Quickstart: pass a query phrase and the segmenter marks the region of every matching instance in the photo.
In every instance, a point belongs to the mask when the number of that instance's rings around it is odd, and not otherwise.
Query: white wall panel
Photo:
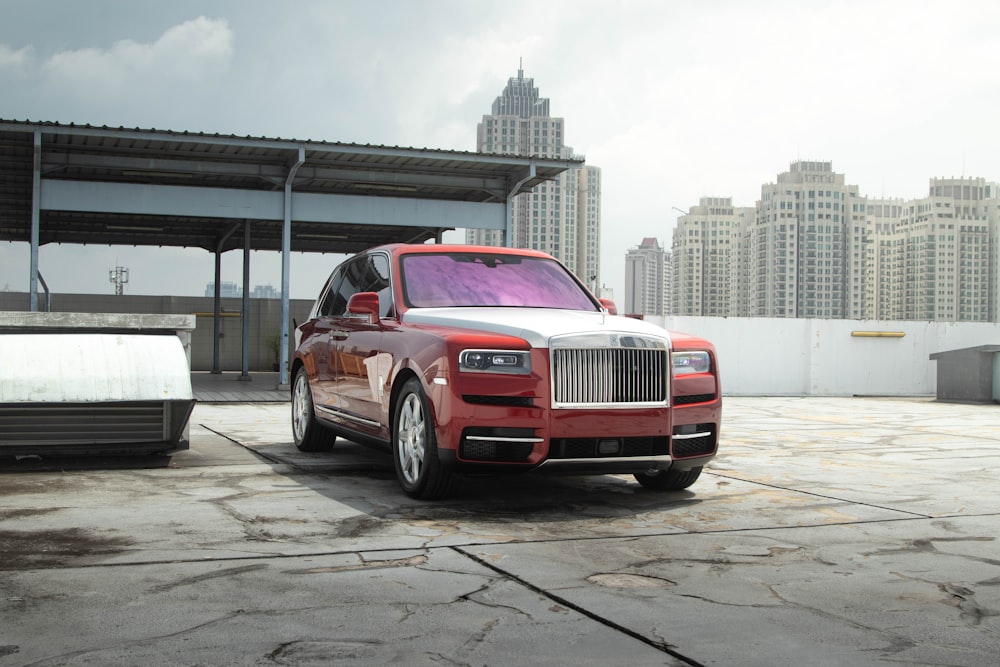
[[[949,323],[943,322],[765,318],[647,317],[650,321],[670,329],[706,337],[716,346],[719,357],[723,392],[729,395],[811,395],[824,396],[883,395],[892,396],[935,395],[938,363],[929,359],[931,353],[1000,343],[1000,323]],[[855,337],[853,331],[903,332],[903,337]]]

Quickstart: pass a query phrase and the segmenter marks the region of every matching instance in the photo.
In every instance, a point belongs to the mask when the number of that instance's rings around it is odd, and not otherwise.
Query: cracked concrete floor
[[[192,417],[193,450],[165,459],[23,462],[0,465],[0,665],[277,665],[382,664],[886,665],[995,665],[1000,655],[1000,500],[995,492],[1000,464],[1000,406],[942,404],[923,398],[727,398],[721,453],[689,493],[649,493],[624,476],[554,478],[529,476],[469,480],[457,498],[439,503],[416,502],[399,493],[387,454],[341,441],[330,454],[301,454],[291,445],[287,404],[200,404]]]

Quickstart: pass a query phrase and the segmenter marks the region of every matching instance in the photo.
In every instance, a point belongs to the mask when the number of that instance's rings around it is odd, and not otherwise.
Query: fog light
[[[617,440],[599,440],[598,445],[598,453],[601,455],[614,455],[619,453],[620,449],[620,442]]]

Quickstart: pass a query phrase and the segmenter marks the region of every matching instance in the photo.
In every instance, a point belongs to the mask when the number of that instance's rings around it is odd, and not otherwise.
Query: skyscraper
[[[1000,185],[981,178],[931,178],[927,196],[919,199],[867,198],[834,171],[831,162],[797,161],[773,183],[763,184],[756,208],[732,206],[731,198],[705,197],[677,221],[671,249],[674,314],[735,316],[1000,322]]]
[[[735,250],[741,229],[754,215],[751,207],[734,207],[730,197],[701,197],[698,206],[692,206],[687,214],[679,217],[673,235],[671,256],[672,270],[671,288],[675,315],[726,316],[736,311],[739,302],[738,287],[746,284],[739,281]]]
[[[904,285],[903,278],[903,267],[896,237],[896,228],[903,214],[905,204],[902,198],[869,198],[866,203],[866,214],[869,228],[874,230],[874,238],[869,255],[868,273],[870,277],[869,301],[865,310],[864,319],[902,319],[900,307]]]
[[[664,251],[655,237],[645,237],[639,246],[628,250],[626,255],[625,286],[624,302],[619,306],[619,312],[623,314],[664,315],[670,312],[668,307],[669,287],[669,254]]]
[[[902,269],[902,290],[897,291],[891,314],[900,319],[959,321],[995,321],[996,313],[991,311],[991,289],[995,284],[995,268],[991,260],[991,244],[995,244],[998,237],[997,220],[991,219],[989,201],[996,196],[996,186],[980,178],[942,179],[931,178],[927,197],[907,202],[902,215],[891,233],[896,262]]]
[[[834,173],[831,162],[795,161],[788,171],[778,175],[777,183],[763,184],[750,240],[753,246],[746,255],[751,264],[751,275],[756,278],[756,307],[751,307],[749,315],[770,317],[837,318],[859,318],[864,316],[866,237],[869,230],[865,224],[865,201],[858,195],[858,186],[845,184],[844,174]]]
[[[519,195],[514,202],[512,246],[542,250],[558,258],[595,292],[600,284],[599,262],[601,210],[601,175],[598,167],[584,166],[567,170],[554,180],[537,186],[532,192]],[[494,100],[490,114],[484,116],[477,128],[477,150],[485,153],[556,158],[573,158],[573,150],[564,144],[564,119],[549,115],[549,99],[540,97],[532,78],[524,78],[523,69],[518,69],[517,77],[511,77],[500,96]],[[486,245],[501,245],[503,241],[501,232],[485,230],[468,230],[465,237],[468,243]]]

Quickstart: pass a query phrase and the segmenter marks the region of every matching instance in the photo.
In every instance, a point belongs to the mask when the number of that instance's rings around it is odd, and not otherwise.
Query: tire
[[[399,483],[405,493],[414,498],[427,500],[444,498],[457,490],[460,480],[457,475],[443,466],[438,457],[433,420],[428,401],[419,380],[411,377],[403,386],[394,404],[391,437],[393,461]]]
[[[651,472],[634,474],[635,479],[645,488],[658,491],[676,491],[688,488],[698,479],[703,467],[696,467],[688,470],[677,470],[673,468]]]
[[[336,434],[319,423],[315,416],[313,402],[307,374],[305,368],[299,368],[294,379],[291,398],[291,418],[294,443],[299,450],[305,452],[322,452],[329,451],[334,445],[336,438]]]

